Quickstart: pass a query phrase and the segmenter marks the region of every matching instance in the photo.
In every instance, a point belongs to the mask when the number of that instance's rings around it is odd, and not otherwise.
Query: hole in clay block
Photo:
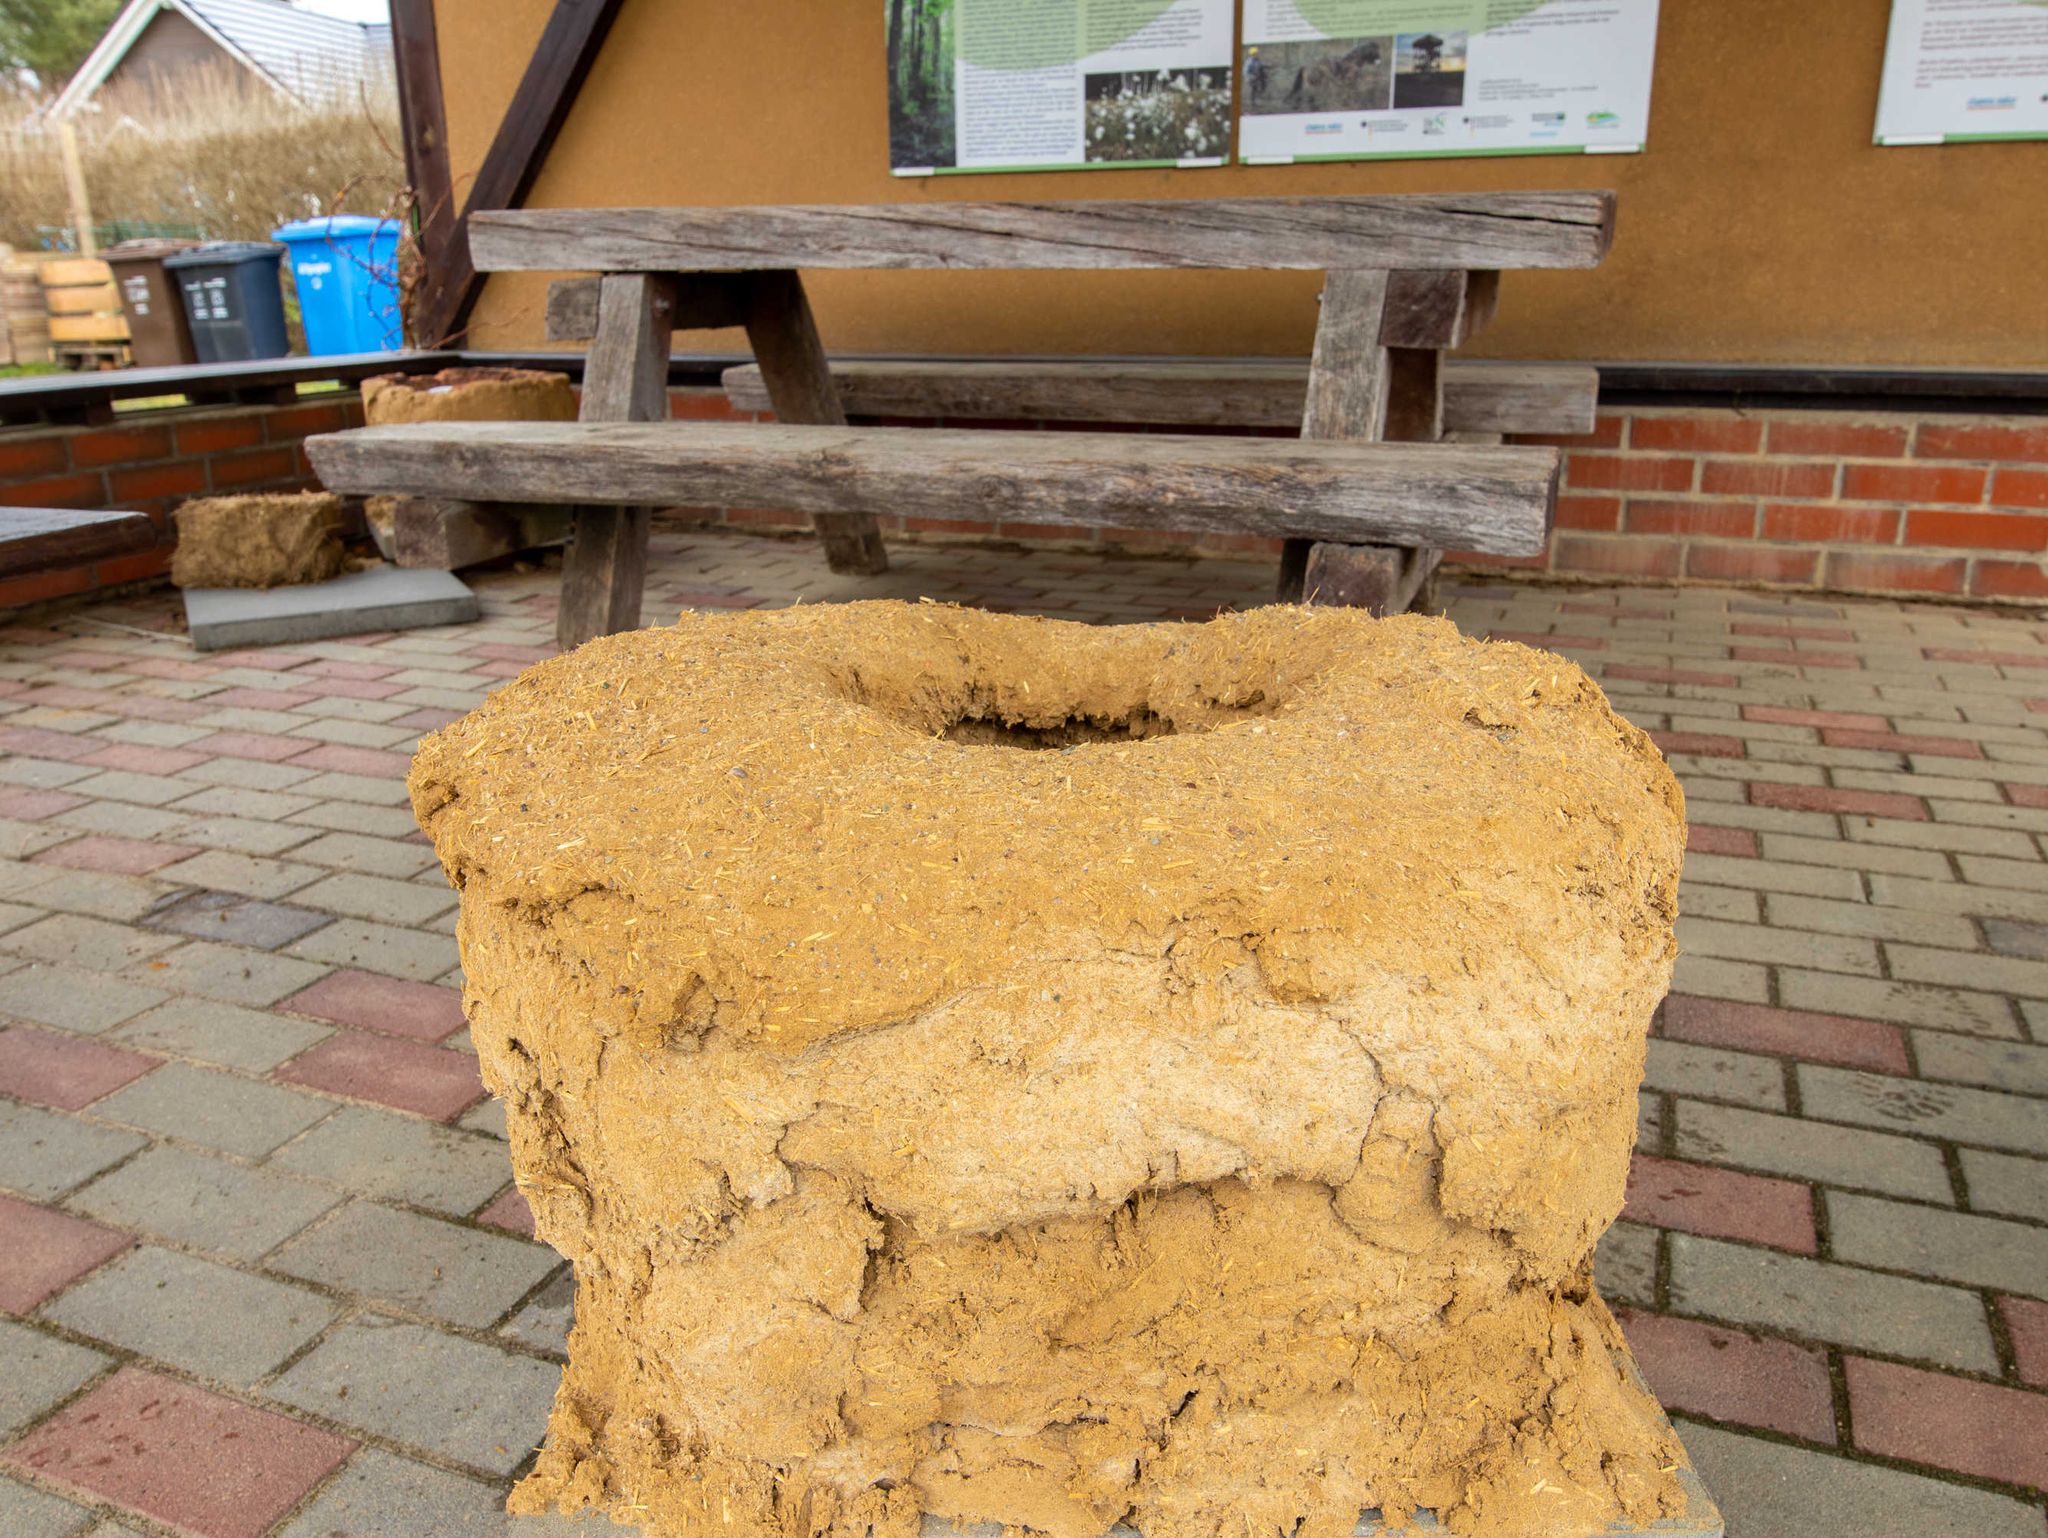
[[[1137,741],[1177,733],[1176,724],[1147,710],[1120,719],[1074,715],[1053,723],[1037,724],[1013,722],[990,716],[968,716],[954,721],[940,733],[946,740],[965,745],[1030,750],[1056,750],[1096,743]],[[1199,731],[1220,723],[1205,723]]]

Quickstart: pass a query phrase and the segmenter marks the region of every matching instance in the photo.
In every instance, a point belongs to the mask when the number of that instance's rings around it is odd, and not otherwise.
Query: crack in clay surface
[[[660,1535],[912,1535],[923,1514],[1085,1538],[1126,1520],[1152,1538],[1345,1537],[1363,1508],[1432,1509],[1461,1531],[1557,1535],[1676,1511],[1678,1444],[1612,1359],[1620,1338],[1589,1282],[1592,1246],[1621,1206],[1647,1022],[1668,981],[1683,824],[1681,793],[1651,746],[1571,663],[1515,645],[1474,643],[1443,622],[1280,607],[1193,626],[1089,627],[933,606],[871,603],[705,618],[604,639],[537,667],[422,747],[411,780],[415,808],[459,890],[467,1003],[486,1083],[507,1100],[515,1166],[543,1237],[576,1262],[577,1320],[547,1444],[514,1509],[598,1507]]]

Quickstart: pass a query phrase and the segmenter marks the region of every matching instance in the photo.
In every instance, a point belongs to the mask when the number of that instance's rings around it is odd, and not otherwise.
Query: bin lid
[[[281,258],[283,250],[280,246],[266,242],[224,241],[205,243],[185,250],[164,259],[164,265],[169,268],[209,265],[224,265],[261,260],[275,260]]]
[[[394,219],[381,219],[360,215],[341,214],[290,222],[273,231],[273,238],[282,241],[326,240],[333,237],[374,236],[388,232],[396,232],[399,222]]]
[[[110,262],[158,259],[191,249],[199,243],[194,240],[162,237],[138,237],[122,241],[104,249],[100,254]]]

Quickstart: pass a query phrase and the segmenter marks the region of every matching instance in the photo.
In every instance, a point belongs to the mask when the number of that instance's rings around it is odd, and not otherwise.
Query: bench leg
[[[778,420],[798,424],[845,425],[846,418],[799,274],[777,269],[750,274],[745,312],[747,332]],[[876,521],[871,514],[814,514],[813,520],[831,571],[874,576],[888,570],[887,556]]]
[[[585,422],[666,420],[668,412],[667,376],[676,299],[674,279],[657,273],[606,274],[601,282],[597,333],[588,355],[578,420]],[[651,516],[648,508],[577,507],[572,512],[569,544],[565,555],[557,633],[558,643],[565,651],[597,636],[639,627]]]

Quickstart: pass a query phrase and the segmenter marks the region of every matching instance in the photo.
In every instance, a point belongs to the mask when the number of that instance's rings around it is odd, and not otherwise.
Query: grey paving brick
[[[1899,979],[1950,987],[1968,987],[2048,999],[2048,963],[1983,953],[1946,950],[1892,941],[1885,946],[1893,975]]]
[[[552,1364],[416,1325],[371,1315],[343,1324],[309,1354],[286,1370],[266,1391],[277,1400],[498,1476],[509,1474],[541,1440],[559,1372]]]
[[[279,821],[315,803],[316,798],[302,794],[217,786],[194,792],[192,782],[178,781],[184,795],[175,804],[175,809],[188,816],[219,815],[256,820]],[[247,729],[238,727],[222,727],[225,731]]]
[[[1679,1157],[1849,1188],[1861,1188],[1945,1204],[1954,1200],[1948,1173],[1939,1149],[1934,1144],[1907,1137],[1682,1099],[1677,1101],[1675,1148]]]
[[[0,1360],[6,1367],[0,1374],[0,1437],[7,1436],[71,1395],[113,1363],[105,1354],[26,1325],[0,1319]]]
[[[1625,1220],[1615,1222],[1601,1238],[1595,1254],[1595,1283],[1602,1296],[1611,1303],[1628,1303],[1644,1307],[1655,1307],[1658,1229]],[[564,1337],[571,1320],[562,1320]],[[531,1304],[520,1317],[531,1311]]]
[[[236,1387],[249,1387],[313,1339],[339,1313],[335,1304],[317,1293],[169,1250],[142,1245],[104,1266],[45,1307],[45,1316],[75,1331],[152,1357],[167,1364]]]
[[[401,881],[355,872],[329,874],[295,894],[298,902],[355,918],[406,925],[421,924],[455,906],[458,897],[444,884],[431,887],[408,881]]]
[[[1848,1123],[2009,1151],[2048,1154],[2048,1119],[2038,1101],[2007,1093],[1800,1063],[1797,1072],[1804,1115],[1822,1120]]]
[[[51,1199],[143,1148],[147,1140],[132,1133],[98,1125],[67,1114],[0,1100],[0,1187],[40,1200]]]
[[[279,1531],[277,1538],[499,1538],[607,1538],[620,1532],[604,1516],[593,1513],[577,1519],[557,1515],[510,1517],[504,1512],[500,1488],[367,1447],[295,1518]]]
[[[199,891],[157,909],[145,922],[145,927],[263,950],[272,950],[333,921],[330,914],[305,908],[245,898],[227,892]]]
[[[2048,1096],[2048,1047],[1965,1037],[1931,1031],[1913,1033],[1917,1066],[1923,1077],[1967,1083],[2039,1096]]]
[[[483,1133],[501,1141],[507,1140],[506,1109],[503,1100],[490,1096],[459,1118],[457,1125],[469,1130]],[[453,1046],[468,1033],[462,1033],[443,1045]]]
[[[1780,1004],[1788,1008],[1847,1015],[1993,1037],[2016,1038],[2020,1034],[2009,999],[2000,994],[1861,978],[1782,967],[1777,972]]]
[[[153,911],[173,890],[152,880],[88,870],[51,868],[48,878],[38,881],[29,894],[38,908],[86,915],[121,922],[139,920]]]
[[[251,1158],[260,1157],[330,1113],[337,1103],[309,1094],[181,1063],[170,1063],[97,1103],[95,1113],[105,1119],[176,1137],[214,1149]]]
[[[343,1200],[343,1194],[268,1167],[250,1168],[176,1147],[156,1145],[73,1195],[65,1205],[95,1219],[236,1260],[255,1261]]]
[[[306,987],[332,969],[298,958],[195,939],[148,963],[147,978],[175,991],[256,1007],[268,1006]]]
[[[294,815],[290,820],[296,824],[379,837],[402,838],[418,829],[408,806],[372,806],[342,801],[325,801]]]
[[[42,823],[24,822],[9,818],[0,818],[0,855],[11,860],[23,860],[41,851],[62,843],[76,835],[76,830],[53,819]]]
[[[50,963],[29,963],[9,975],[5,991],[4,1012],[17,1018],[88,1034],[103,1032],[167,997],[162,991],[101,974]]]
[[[62,788],[97,772],[93,767],[52,760],[29,757],[12,757],[0,761],[0,782],[42,789]]]
[[[1848,819],[1851,840],[1860,842],[1966,854],[2012,855],[2026,846],[2025,835],[1957,820],[1911,822],[1893,819]],[[1964,803],[1947,803],[1957,807]]]
[[[199,785],[223,786],[266,791],[284,791],[314,776],[314,771],[271,762],[224,757],[209,760],[180,771],[177,777]]]
[[[2023,922],[1998,918],[1986,918],[1980,922],[1986,942],[1991,949],[2002,954],[2037,960],[2048,960],[2048,924]]]
[[[1825,1195],[1835,1255],[1842,1260],[2048,1299],[2048,1229],[1989,1216],[1906,1206],[1877,1197],[1831,1192]]]
[[[1816,864],[1852,871],[1875,871],[1934,881],[1954,880],[1947,856],[1939,852],[1908,849],[1864,843],[1767,833],[1761,836],[1760,847],[1766,861]]]
[[[1916,1474],[1682,1420],[1677,1429],[1701,1476],[1722,1509],[1731,1538],[1816,1538],[1826,1535],[1861,1538],[2040,1538],[2042,1519],[2039,1507],[2002,1495]]]
[[[504,1145],[494,1139],[363,1106],[345,1106],[332,1117],[276,1153],[269,1165],[342,1185],[352,1191],[462,1216],[472,1212],[505,1184],[511,1172]]]
[[[419,929],[402,928],[358,919],[340,919],[288,947],[288,954],[311,961],[360,968],[414,981],[434,981],[456,963],[457,947],[451,936]]]
[[[2024,1218],[2048,1224],[2048,1163],[2031,1159],[1964,1148],[1959,1154],[1971,1206],[1974,1210]]]
[[[161,807],[190,793],[193,787],[190,782],[166,776],[158,776],[128,771],[108,770],[74,783],[69,789],[72,793],[96,799],[128,802],[151,807]]]
[[[1783,1110],[1787,1106],[1783,1068],[1774,1058],[1658,1038],[1648,1042],[1644,1082],[1646,1088],[1688,1095],[1710,1097],[1773,1110]]]
[[[319,867],[297,861],[281,861],[248,854],[209,849],[157,872],[161,880],[261,899],[278,899],[301,889],[324,874]]]
[[[479,1329],[500,1319],[558,1263],[559,1257],[545,1246],[493,1232],[453,1224],[369,1202],[357,1202],[282,1248],[269,1262],[270,1269]]]
[[[1995,1372],[1997,1359],[1981,1301],[1972,1293],[1958,1288],[1681,1233],[1667,1235],[1671,1258],[1671,1306],[1677,1311],[1877,1352],[1914,1358],[1967,1371]]]
[[[37,960],[79,966],[96,971],[115,972],[156,955],[179,942],[175,938],[83,915],[57,914],[0,937],[0,949]]]
[[[1810,930],[1869,939],[1892,940],[1964,950],[1977,949],[1979,939],[1973,922],[1961,916],[1788,895],[1770,894],[1765,903],[1767,921],[1774,927],[1790,930]]]
[[[322,835],[294,850],[295,858],[315,864],[397,879],[408,879],[438,862],[430,847],[400,840],[337,832]]]
[[[2048,924],[2048,894],[1974,885],[1962,882],[1938,883],[1876,873],[1870,877],[1871,897],[1875,903],[1932,912],[1956,913],[2011,919],[2026,923]]]
[[[269,822],[229,816],[204,816],[180,820],[168,835],[173,841],[200,846],[205,849],[234,852],[256,856],[273,856],[306,843],[309,831],[290,823]]]
[[[1765,967],[1751,963],[1727,960],[1683,951],[1674,963],[1672,990],[1705,997],[1760,1003],[1768,1002],[1770,995],[1769,973]]]
[[[1786,965],[1868,976],[1880,974],[1877,946],[1867,941],[1837,936],[1772,929],[1682,917],[1676,923],[1681,954],[1688,952],[1753,963]]]
[[[253,1010],[215,1000],[183,997],[173,998],[113,1031],[110,1036],[126,1044],[220,1066],[264,1073],[333,1033],[331,1028],[291,1016]]]
[[[184,823],[185,818],[176,813],[152,807],[114,801],[90,801],[55,815],[46,825],[61,825],[75,833],[86,832],[144,840],[168,838]]]
[[[1862,900],[1862,883],[1852,870],[1822,868],[1811,864],[1693,852],[1686,856],[1684,871],[1687,878],[1718,885],[1856,901]],[[1805,838],[1802,843],[1813,844],[1828,841]],[[1717,816],[1700,820],[1719,823]]]
[[[1758,923],[1762,916],[1762,904],[1760,894],[1754,891],[1712,886],[1689,880],[1681,886],[1679,897],[1680,912],[1690,916],[1733,922]]]
[[[93,1512],[9,1478],[0,1477],[0,1531],[8,1538],[82,1538],[96,1519]]]

